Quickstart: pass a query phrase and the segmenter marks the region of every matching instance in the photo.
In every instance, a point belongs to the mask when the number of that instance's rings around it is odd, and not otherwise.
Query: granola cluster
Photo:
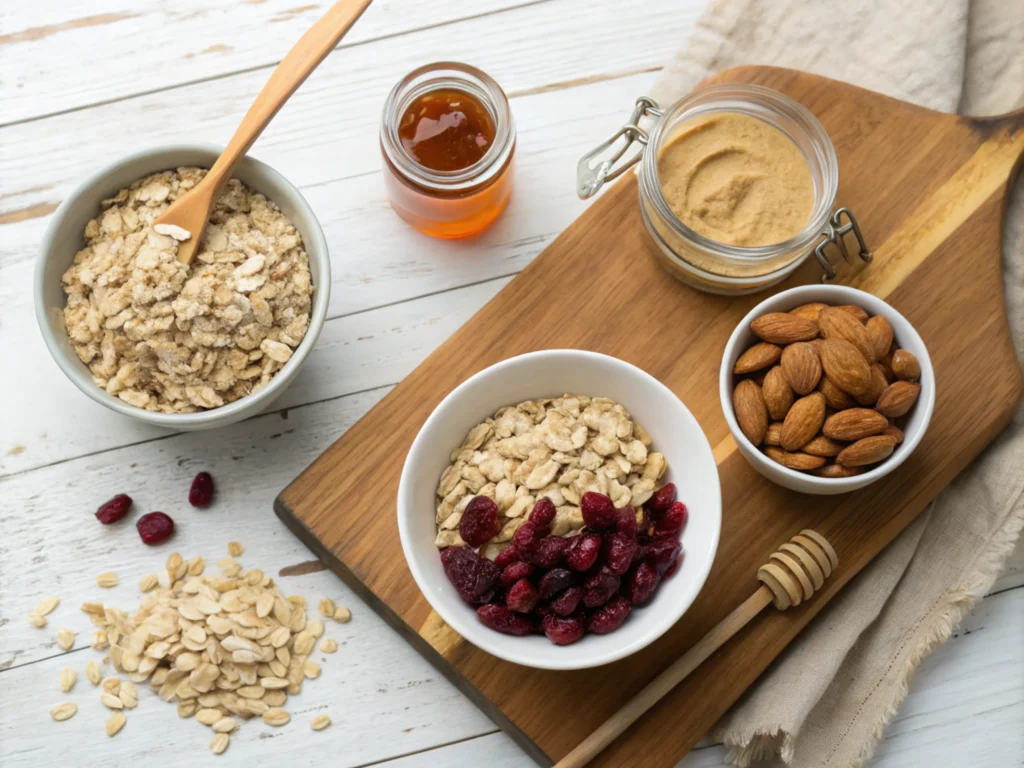
[[[288,360],[308,330],[313,290],[308,258],[298,231],[274,203],[232,178],[214,206],[199,252],[189,266],[177,262],[178,241],[189,236],[184,230],[152,224],[170,204],[195,186],[207,172],[200,168],[179,168],[143,178],[104,202],[102,211],[85,229],[86,244],[61,279],[68,298],[63,317],[74,350],[91,371],[98,386],[131,405],[153,411],[188,413],[222,406],[264,387]]]

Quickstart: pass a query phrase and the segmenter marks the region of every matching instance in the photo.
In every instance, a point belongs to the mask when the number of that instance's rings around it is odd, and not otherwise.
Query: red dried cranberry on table
[[[631,602],[621,595],[615,597],[602,607],[588,616],[587,629],[596,634],[607,634],[619,628],[628,616],[631,610]]]
[[[675,536],[684,527],[688,514],[687,506],[681,502],[676,502],[662,515],[657,520],[654,527],[654,534],[657,537],[668,536]]]
[[[542,575],[539,581],[539,590],[541,599],[546,599],[562,591],[570,586],[576,577],[572,572],[563,568],[553,568]]]
[[[536,551],[531,555],[531,562],[542,568],[553,568],[560,564],[571,544],[571,540],[566,538],[553,536],[546,536],[539,541]]]
[[[575,585],[568,588],[550,600],[549,605],[552,611],[558,615],[567,616],[573,613],[577,608],[583,599],[585,592],[584,588],[579,585]]]
[[[582,613],[571,616],[548,615],[541,621],[541,626],[546,636],[556,645],[568,645],[581,639],[585,632],[586,626]]]
[[[546,536],[550,531],[550,527],[556,515],[556,509],[554,504],[550,498],[543,497],[537,501],[530,514],[528,520],[536,529],[539,532]]]
[[[661,575],[658,569],[648,561],[644,561],[632,570],[628,578],[627,589],[627,595],[630,601],[634,606],[643,605],[650,601],[656,593],[661,581]]]
[[[585,595],[584,604],[589,608],[596,608],[606,603],[619,588],[621,581],[619,576],[611,572],[607,566],[602,566],[597,570],[591,573],[584,582]]]
[[[499,567],[504,567],[518,561],[518,553],[512,545],[510,544],[497,554],[494,561]]]
[[[466,603],[475,604],[486,603],[493,597],[495,584],[500,577],[501,569],[491,561],[481,557],[470,548],[454,546],[441,551],[441,559],[446,575]]]
[[[614,574],[618,576],[625,574],[632,562],[634,553],[637,547],[636,538],[629,538],[621,533],[611,533],[605,536],[602,553],[606,567]]]
[[[98,508],[94,516],[103,524],[107,525],[111,524],[123,518],[129,510],[132,504],[132,498],[125,494],[117,494]]]
[[[572,570],[583,572],[588,571],[596,562],[601,550],[602,538],[599,534],[584,532],[572,539],[566,558],[566,563]]]
[[[202,471],[198,473],[193,480],[189,493],[189,502],[193,507],[202,508],[208,506],[212,501],[214,493],[214,486],[212,477],[209,472]]]
[[[459,533],[463,540],[472,547],[480,547],[499,533],[501,529],[497,505],[495,501],[485,496],[476,496],[469,503],[464,511],[459,524]]]
[[[515,613],[504,606],[495,604],[481,605],[477,610],[478,617],[485,626],[502,633],[512,635],[523,636],[532,634],[534,630],[533,621],[523,615]]]
[[[615,524],[618,514],[611,499],[603,494],[592,492],[585,492],[582,497],[580,507],[585,526],[593,531],[600,531],[608,528]]]
[[[655,566],[660,573],[664,574],[677,560],[681,551],[681,542],[676,538],[657,539],[648,545],[645,561]]]
[[[520,558],[525,560],[529,560],[538,548],[541,536],[535,525],[528,521],[518,528],[513,536],[513,544]]]
[[[533,586],[527,578],[522,578],[509,588],[506,598],[506,606],[513,611],[526,614],[532,612],[536,606],[539,599],[537,588]]]
[[[138,533],[144,543],[151,546],[161,543],[171,537],[174,531],[174,521],[163,512],[155,511],[146,514],[139,518],[136,525]]]
[[[501,585],[506,588],[510,586],[521,579],[529,577],[534,571],[534,565],[520,561],[511,563],[506,566],[502,572],[500,578]],[[497,564],[497,559],[494,563]]]
[[[652,495],[646,503],[646,508],[655,515],[659,515],[667,511],[676,500],[677,491],[676,486],[672,483],[668,483]]]
[[[638,532],[638,526],[636,518],[636,513],[632,507],[628,506],[617,510],[617,517],[615,525],[616,532],[625,536],[631,539],[636,539]]]

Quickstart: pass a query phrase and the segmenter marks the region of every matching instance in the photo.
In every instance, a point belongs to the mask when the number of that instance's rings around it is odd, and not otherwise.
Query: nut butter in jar
[[[383,108],[380,129],[383,174],[390,203],[400,217],[430,236],[453,239],[474,235],[489,226],[505,208],[512,191],[516,130],[506,96],[498,84],[484,72],[465,64],[442,62],[421,67],[408,75],[393,88]]]
[[[640,99],[629,123],[609,140],[579,161],[579,194],[585,198],[638,160],[641,215],[652,240],[652,251],[665,269],[682,281],[704,291],[732,295],[751,293],[782,281],[815,251],[828,278],[836,273],[820,249],[826,243],[836,243],[846,256],[842,235],[852,229],[861,238],[851,214],[845,208],[833,215],[838,185],[838,163],[832,143],[821,124],[807,109],[779,92],[753,85],[733,84],[699,88],[663,112],[651,99]],[[615,164],[634,140],[645,146],[641,153],[616,168]],[[612,159],[596,162],[621,137],[626,144]],[[656,120],[648,135],[637,123],[648,115]],[[861,242],[861,259],[871,258]]]

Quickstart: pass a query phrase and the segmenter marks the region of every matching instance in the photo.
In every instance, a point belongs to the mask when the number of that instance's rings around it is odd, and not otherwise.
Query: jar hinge
[[[639,126],[639,121],[646,117],[660,118],[663,113],[656,102],[648,97],[641,97],[637,100],[628,122],[601,144],[583,156],[577,164],[577,193],[581,199],[586,199],[594,195],[608,181],[615,179],[639,161],[643,154],[642,148],[617,168],[615,165],[636,141],[643,147],[648,144],[648,133]],[[618,141],[624,138],[623,146],[610,157],[602,160],[598,158]]]
[[[849,252],[844,239],[845,235],[852,231],[859,247],[858,257],[865,263],[872,261],[873,255],[867,246],[855,217],[848,208],[843,207],[836,210],[830,219],[828,231],[821,234],[821,240],[815,248],[814,252],[824,273],[821,279],[822,283],[829,282],[836,277],[837,271],[823,251],[828,244],[836,244],[845,262],[850,262]],[[847,220],[844,225],[843,221],[844,215]]]

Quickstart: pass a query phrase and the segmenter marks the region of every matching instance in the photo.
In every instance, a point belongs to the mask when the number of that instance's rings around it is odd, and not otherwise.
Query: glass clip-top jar
[[[605,141],[580,159],[577,169],[577,193],[586,199],[639,162],[639,195],[642,218],[656,248],[655,253],[662,266],[681,281],[708,292],[732,295],[751,293],[777,283],[793,272],[813,251],[823,271],[822,282],[832,280],[838,272],[824,250],[834,244],[846,262],[851,258],[843,237],[852,232],[858,246],[857,256],[866,263],[872,259],[852,211],[835,207],[838,184],[838,162],[831,140],[820,122],[802,105],[777,91],[753,85],[733,84],[699,88],[663,111],[650,97],[639,98],[627,123]],[[725,142],[718,146],[703,138],[708,157],[699,158],[680,180],[663,179],[665,149],[702,132],[712,121],[738,115],[737,141],[756,141],[778,129],[796,148],[794,155],[807,165],[798,169],[807,182],[805,219],[799,219],[793,231],[777,242],[741,244],[723,242],[695,230],[677,215],[680,196],[688,204],[691,190],[701,186],[704,196],[692,204],[698,214],[721,218],[741,211],[749,217],[753,206],[745,196],[758,177],[757,169],[743,168],[744,150]],[[702,176],[709,169],[720,169],[731,166],[730,174],[717,188]],[[673,189],[675,207],[666,197],[665,188]],[[752,120],[761,121],[753,132],[746,131]],[[639,125],[645,119],[653,121],[649,131]],[[641,149],[625,157],[635,143]]]

